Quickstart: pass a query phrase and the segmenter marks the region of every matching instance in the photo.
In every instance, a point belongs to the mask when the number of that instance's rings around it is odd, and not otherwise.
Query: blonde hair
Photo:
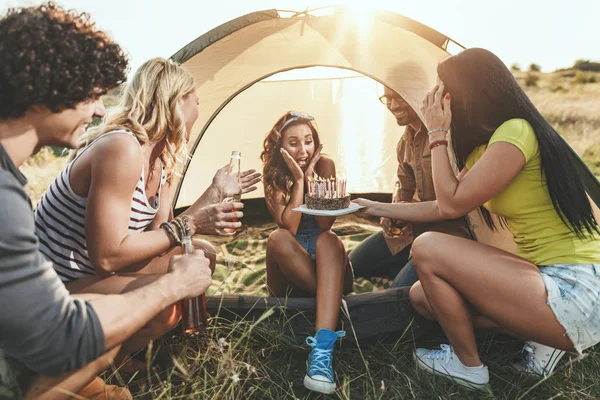
[[[154,58],[141,65],[130,82],[123,91],[120,103],[110,115],[106,117],[105,123],[90,129],[81,138],[81,149],[105,133],[120,129],[125,129],[132,132],[141,144],[151,144],[165,141],[164,149],[160,155],[170,180],[187,155],[186,150],[186,122],[177,101],[194,90],[194,81],[192,75],[180,66],[163,58]]]

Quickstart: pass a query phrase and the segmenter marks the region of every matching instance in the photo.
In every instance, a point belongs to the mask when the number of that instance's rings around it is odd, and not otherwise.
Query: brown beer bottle
[[[208,323],[208,315],[206,308],[205,295],[203,294],[197,297],[183,300],[182,303],[182,325],[184,334],[189,334],[197,332],[202,333],[206,331]],[[188,232],[182,237],[182,244],[185,254],[190,254],[194,253],[194,249],[191,238]]]

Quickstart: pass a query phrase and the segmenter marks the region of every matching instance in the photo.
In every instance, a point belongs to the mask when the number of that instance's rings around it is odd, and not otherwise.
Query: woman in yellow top
[[[430,140],[434,185],[438,199],[432,202],[383,204],[362,199],[356,201],[366,206],[365,214],[413,222],[428,222],[459,217],[479,207],[489,225],[493,226],[490,211],[502,217],[513,234],[518,247],[518,256],[476,242],[439,233],[428,232],[415,240],[412,250],[414,263],[420,280],[411,288],[410,301],[422,316],[439,322],[451,343],[438,350],[416,349],[414,359],[420,368],[435,374],[446,376],[467,387],[482,388],[489,382],[488,368],[483,365],[477,350],[474,334],[474,327],[497,329],[529,341],[526,348],[537,352],[527,366],[530,372],[547,375],[565,350],[581,352],[600,341],[600,243],[597,223],[582,184],[568,156],[568,149],[557,133],[533,105],[502,61],[484,49],[469,49],[440,63],[438,67],[439,84],[425,98],[422,109]],[[446,134],[451,128],[456,161],[461,172],[455,176],[448,156]]]

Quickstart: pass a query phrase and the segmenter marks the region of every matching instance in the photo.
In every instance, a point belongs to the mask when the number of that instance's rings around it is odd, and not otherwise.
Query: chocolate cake
[[[350,194],[343,197],[333,198],[315,197],[306,195],[306,207],[310,209],[321,210],[336,210],[348,208],[350,204]]]

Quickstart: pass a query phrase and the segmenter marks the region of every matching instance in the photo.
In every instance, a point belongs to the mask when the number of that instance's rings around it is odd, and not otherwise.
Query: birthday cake
[[[317,179],[308,179],[308,188],[306,196],[306,206],[308,209],[321,210],[338,210],[348,208],[350,204],[350,195],[346,193],[346,179],[342,178],[333,178],[327,179],[317,178]]]

